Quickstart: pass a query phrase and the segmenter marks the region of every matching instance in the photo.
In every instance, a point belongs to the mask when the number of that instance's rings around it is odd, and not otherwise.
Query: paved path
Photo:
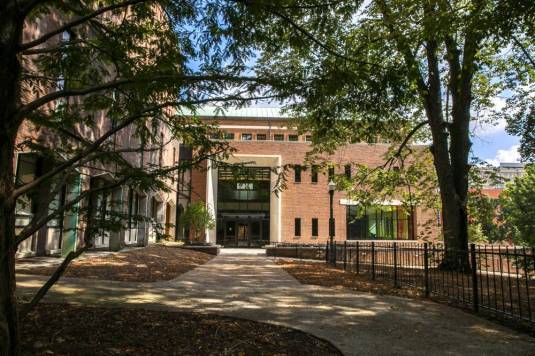
[[[119,305],[170,310],[190,310],[235,316],[293,327],[313,334],[330,341],[347,355],[535,355],[535,340],[453,308],[431,302],[302,285],[274,263],[272,259],[252,254],[247,255],[235,250],[224,250],[224,254],[197,268],[171,281],[150,284],[95,281],[65,278],[56,285],[47,298],[89,304]],[[43,277],[17,276],[21,294],[29,292],[42,283]]]

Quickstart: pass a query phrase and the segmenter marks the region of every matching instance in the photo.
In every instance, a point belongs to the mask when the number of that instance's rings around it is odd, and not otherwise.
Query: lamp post
[[[329,228],[329,232],[330,254],[330,261],[331,265],[335,265],[335,257],[334,244],[335,226],[333,214],[333,198],[336,185],[332,179],[328,182],[328,187],[330,199],[330,207]]]

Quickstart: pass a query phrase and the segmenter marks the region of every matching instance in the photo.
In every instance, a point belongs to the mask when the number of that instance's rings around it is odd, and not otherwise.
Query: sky
[[[508,163],[520,161],[520,155],[518,151],[520,138],[516,136],[509,135],[506,131],[506,121],[503,119],[491,123],[479,125],[473,122],[471,126],[472,134],[472,155],[479,159],[491,164],[497,166],[501,163],[507,162]],[[496,110],[501,110],[505,108],[505,99],[500,97],[496,97],[491,100]],[[472,118],[477,117],[476,113],[472,113]],[[483,112],[481,116],[486,116]]]
[[[520,162],[520,156],[518,152],[519,142],[519,137],[509,135],[505,131],[505,122],[500,122],[493,126],[488,126],[484,128],[476,128],[472,140],[473,145],[472,150],[473,155],[484,161],[494,165],[499,165],[500,162]]]

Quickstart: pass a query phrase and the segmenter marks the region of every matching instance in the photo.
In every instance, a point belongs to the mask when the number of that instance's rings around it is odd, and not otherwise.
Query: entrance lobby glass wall
[[[387,240],[404,239],[410,239],[412,234],[412,220],[409,214],[400,206],[383,206],[375,207],[347,206],[347,240],[383,239]]]
[[[270,189],[270,168],[256,167],[250,167],[246,168],[240,167],[239,171],[235,171],[230,168],[219,168],[218,173],[217,206],[217,243],[224,246],[251,247],[257,247],[269,243]]]

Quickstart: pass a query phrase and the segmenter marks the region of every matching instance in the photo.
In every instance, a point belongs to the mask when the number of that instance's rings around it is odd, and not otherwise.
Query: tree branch
[[[511,37],[516,46],[519,47],[532,66],[535,67],[535,60],[530,54],[520,41],[513,35],[511,35]]]
[[[104,134],[98,139],[93,142],[86,150],[79,153],[70,159],[61,164],[52,170],[29,183],[15,190],[8,199],[8,202],[12,204],[16,199],[16,198],[32,189],[67,168],[74,164],[89,154],[97,150],[109,137],[123,129],[142,117],[147,116],[151,112],[168,107],[174,107],[188,105],[197,105],[211,102],[228,101],[243,101],[256,100],[260,97],[244,98],[238,98],[231,96],[229,97],[221,97],[195,100],[183,102],[165,102],[161,104],[150,107],[125,119],[118,125]]]
[[[89,154],[98,149],[103,142],[104,142],[115,133],[126,127],[138,119],[147,115],[147,111],[136,114],[129,117],[120,124],[103,135],[84,151],[80,152],[70,159],[59,165],[55,168],[29,183],[14,190],[11,196],[8,200],[12,202],[21,195],[36,187],[45,181],[66,169]]]
[[[64,204],[59,208],[46,216],[44,216],[36,222],[32,222],[21,231],[16,237],[15,242],[15,246],[17,246],[36,232],[49,221],[55,218],[87,197],[91,194],[107,191],[110,191],[126,183],[132,177],[128,176],[124,176],[124,177],[109,184],[101,187],[85,190],[72,200]],[[184,171],[189,168],[196,166],[201,162],[219,155],[224,152],[225,152],[226,148],[221,148],[223,149],[199,156],[191,161],[186,161],[182,164],[174,165],[170,167],[156,171],[147,175],[155,178],[159,176],[163,176],[174,171]]]
[[[397,30],[394,24],[393,17],[388,6],[384,0],[378,0],[377,2],[379,6],[386,25],[394,40],[399,51],[405,59],[406,65],[409,72],[409,78],[415,81],[420,95],[424,98],[427,96],[428,88],[425,82],[415,57],[402,34]]]
[[[242,82],[254,82],[263,83],[264,81],[260,78],[255,77],[220,75],[175,76],[169,75],[155,75],[157,76],[137,78],[121,79],[112,81],[90,87],[79,89],[66,89],[50,93],[39,98],[23,106],[16,114],[19,117],[24,117],[34,110],[48,103],[61,98],[86,95],[108,89],[117,88],[129,84],[150,82],[167,80],[168,81],[188,81],[192,82],[199,81],[219,81]]]
[[[19,318],[22,319],[33,309],[46,294],[50,289],[61,277],[72,260],[76,259],[79,256],[90,248],[89,244],[85,246],[76,251],[72,251],[69,253],[61,264],[43,286],[39,290],[29,303],[25,304],[19,312]]]
[[[402,152],[409,142],[411,138],[415,135],[417,131],[427,124],[429,124],[428,120],[417,123],[411,130],[407,135],[393,155],[393,156],[388,159],[382,167],[384,169],[387,165],[391,166],[395,160],[397,158],[401,157]]]
[[[67,23],[53,31],[49,32],[42,36],[34,40],[20,45],[18,51],[23,51],[41,44],[45,42],[49,39],[71,28],[82,24],[104,13],[117,9],[134,5],[138,3],[147,2],[153,0],[128,0],[121,3],[119,3],[100,8],[87,15]]]
[[[285,21],[296,30],[302,34],[321,48],[330,54],[336,57],[346,60],[346,61],[362,65],[368,65],[376,67],[381,67],[379,64],[363,61],[356,60],[338,52],[326,44],[317,39],[314,35],[298,24],[288,16],[280,12],[273,6],[265,5],[266,11],[267,11],[278,17],[279,17]],[[250,1],[242,0],[234,0],[245,5],[251,5]]]
[[[87,43],[87,41],[79,39],[78,40],[74,40],[66,42],[62,42],[60,45],[52,47],[40,48],[32,49],[28,49],[21,52],[22,55],[35,55],[52,53],[63,50],[67,47],[72,45],[84,43]]]

